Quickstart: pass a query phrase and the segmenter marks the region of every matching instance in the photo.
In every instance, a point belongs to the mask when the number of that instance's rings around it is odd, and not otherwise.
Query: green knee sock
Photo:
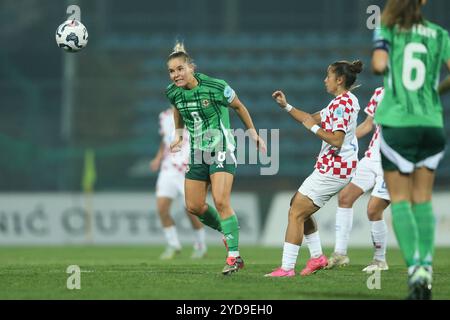
[[[201,222],[205,225],[206,225],[222,233],[222,229],[220,217],[218,213],[215,208],[207,204],[208,208],[204,213],[203,215],[199,216],[198,217]]]
[[[418,230],[418,234],[420,259],[420,264],[424,266],[431,266],[434,252],[435,219],[432,208],[431,202],[424,202],[426,203],[417,204],[413,205],[412,208],[417,225]]]
[[[405,201],[402,201],[397,203],[392,203],[392,221],[397,240],[405,261],[408,267],[419,264],[418,235],[417,225],[409,202]]]
[[[229,247],[229,251],[238,251],[239,237],[239,225],[237,217],[234,213],[233,215],[228,218],[221,220],[222,229],[228,246]]]

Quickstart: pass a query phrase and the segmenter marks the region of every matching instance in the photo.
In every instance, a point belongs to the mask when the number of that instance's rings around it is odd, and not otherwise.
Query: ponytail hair
[[[173,48],[173,52],[168,56],[167,62],[175,58],[184,58],[187,63],[192,65],[195,67],[193,60],[187,52],[186,50],[183,42],[177,39]]]
[[[358,74],[362,72],[363,68],[363,64],[361,60],[357,60],[352,62],[346,61],[337,61],[330,65],[337,77],[344,77],[345,81],[344,85],[347,90],[352,90],[360,86],[359,85],[355,86],[354,85]]]
[[[396,25],[403,29],[409,30],[413,25],[417,24],[422,23],[424,19],[421,10],[422,4],[422,0],[388,0],[387,4],[383,10],[381,18],[382,24],[389,28],[390,28]]]

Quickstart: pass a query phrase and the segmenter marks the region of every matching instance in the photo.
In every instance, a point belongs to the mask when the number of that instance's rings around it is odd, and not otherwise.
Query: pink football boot
[[[328,261],[325,255],[322,255],[317,258],[311,258],[307,261],[306,266],[301,272],[300,274],[303,276],[311,275],[319,270],[324,268],[328,265]]]
[[[280,267],[270,273],[266,274],[265,273],[265,277],[291,277],[295,276],[295,270],[293,269],[289,270],[285,270]]]

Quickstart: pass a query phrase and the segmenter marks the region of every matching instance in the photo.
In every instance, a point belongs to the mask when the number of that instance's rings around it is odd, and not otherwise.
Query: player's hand
[[[181,151],[181,147],[182,147],[183,140],[182,136],[177,136],[173,142],[172,142],[170,146],[170,150],[173,154],[174,153]]]
[[[280,108],[284,108],[288,105],[285,94],[282,91],[278,90],[272,94],[272,96],[278,104],[279,104]]]
[[[261,152],[266,153],[267,153],[267,148],[265,143],[263,139],[259,136],[257,136],[257,138],[255,142],[257,146],[257,147]]]
[[[161,161],[159,158],[154,158],[150,163],[150,165],[149,166],[151,171],[154,172],[158,171],[159,167],[160,167]]]
[[[312,116],[308,116],[303,122],[302,124],[306,127],[305,128],[309,130],[313,126],[316,124],[317,124],[313,117]]]

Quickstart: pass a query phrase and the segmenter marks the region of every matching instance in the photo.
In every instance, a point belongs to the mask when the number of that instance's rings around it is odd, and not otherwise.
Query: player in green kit
[[[450,89],[450,78],[448,77],[439,85],[440,70],[443,62],[450,71],[450,39],[447,31],[439,26],[424,19],[421,13],[421,6],[425,4],[426,0],[389,0],[383,10],[381,27],[375,31],[372,65],[375,73],[384,75],[385,94],[375,116],[375,121],[382,126],[381,133],[381,148],[384,177],[391,198],[393,226],[402,253],[408,267],[408,280],[409,292],[408,299],[431,299],[432,263],[434,248],[435,220],[431,203],[435,171],[443,155],[446,142],[443,120],[443,112],[439,95]]]
[[[203,74],[194,72],[195,66],[191,58],[187,53],[182,43],[177,42],[172,53],[168,57],[167,63],[170,79],[174,82],[166,89],[166,96],[174,107],[174,117],[176,131],[174,141],[171,145],[172,152],[176,152],[182,143],[184,125],[189,130],[190,136],[191,155],[185,178],[185,195],[186,207],[189,213],[196,215],[206,225],[222,233],[228,249],[228,255],[222,274],[228,275],[244,267],[244,262],[240,255],[238,247],[239,239],[239,226],[237,217],[230,204],[230,199],[233,180],[237,164],[234,153],[235,149],[234,135],[230,131],[229,107],[234,109],[248,130],[251,137],[261,151],[266,152],[265,142],[258,136],[249,113],[245,106],[241,103],[235,92],[225,81],[213,78]],[[206,196],[210,184],[215,208],[206,203]]]

